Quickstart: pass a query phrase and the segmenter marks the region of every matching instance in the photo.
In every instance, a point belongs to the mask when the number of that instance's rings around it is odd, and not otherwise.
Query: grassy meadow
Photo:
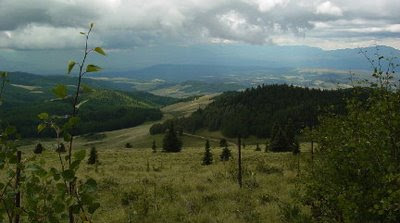
[[[297,174],[297,159],[290,153],[267,153],[263,151],[255,151],[255,146],[248,145],[243,151],[243,162],[244,170],[243,189],[239,188],[236,180],[237,172],[237,148],[232,146],[233,160],[225,162],[219,161],[219,155],[222,150],[211,142],[214,161],[213,165],[205,166],[201,165],[204,149],[200,144],[204,144],[204,140],[186,137],[184,143],[192,140],[191,145],[199,144],[196,147],[184,147],[181,153],[165,153],[158,150],[155,154],[148,148],[99,147],[98,154],[100,163],[97,167],[86,164],[82,164],[79,175],[94,177],[98,183],[99,191],[98,196],[101,206],[94,216],[94,222],[223,222],[281,222],[280,205],[291,202],[290,194],[296,190]],[[57,155],[49,146],[49,141],[45,152],[40,155],[33,155],[31,146],[25,146],[23,157],[36,156],[38,160],[45,159],[48,165],[55,166],[59,165]]]
[[[82,164],[78,174],[96,179],[98,186],[98,198],[101,206],[94,216],[94,222],[116,223],[131,222],[267,222],[282,222],[280,206],[292,202],[291,193],[298,190],[297,163],[297,157],[289,153],[278,153],[264,152],[266,142],[255,138],[245,139],[246,145],[242,150],[243,174],[243,188],[239,188],[237,181],[237,149],[234,139],[228,139],[233,158],[229,161],[223,162],[219,160],[222,149],[218,146],[221,133],[201,131],[196,135],[185,135],[181,136],[183,143],[182,153],[169,153],[161,152],[163,135],[149,136],[149,128],[153,123],[147,123],[137,127],[75,137],[74,150],[86,149],[87,158],[91,147],[96,146],[100,164],[96,166]],[[54,151],[56,146],[54,139],[42,140],[33,139],[22,142],[21,150],[24,158],[35,156],[37,161],[46,160],[46,165],[59,167],[58,156]],[[205,138],[209,137],[214,161],[212,165],[206,166],[201,165],[204,151]],[[175,106],[171,106],[164,109],[165,115],[164,120],[174,115],[187,114],[186,110],[180,110]],[[43,153],[39,155],[32,154],[34,147],[39,141],[45,148]],[[151,147],[153,140],[157,143],[157,152],[153,153]],[[205,97],[195,102],[209,103],[209,98]],[[255,151],[255,143],[260,143],[261,151]],[[308,145],[302,143],[302,151],[307,151]],[[303,160],[310,154],[306,152],[301,155]],[[128,142],[133,148],[125,148]],[[189,109],[194,106],[184,106]]]

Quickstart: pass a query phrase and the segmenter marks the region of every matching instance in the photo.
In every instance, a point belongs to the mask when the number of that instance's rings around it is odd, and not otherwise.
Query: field
[[[97,148],[100,163],[97,167],[83,164],[78,174],[95,178],[98,183],[101,208],[94,214],[94,222],[196,222],[281,222],[282,213],[280,207],[291,202],[291,193],[297,190],[297,157],[289,153],[276,153],[264,152],[265,142],[252,138],[246,140],[246,145],[243,151],[243,187],[239,188],[237,181],[237,150],[234,139],[229,139],[233,159],[225,162],[218,160],[222,150],[218,145],[218,140],[222,135],[218,132],[210,132],[202,131],[195,135],[182,135],[183,149],[181,153],[161,153],[162,135],[149,136],[148,130],[153,123],[147,123],[137,127],[76,137],[75,148],[89,150],[93,145]],[[37,160],[44,159],[49,166],[59,167],[58,158],[55,152],[55,140],[40,140],[46,149],[42,155],[34,155],[32,151],[38,140],[26,141],[24,146],[20,147],[23,152],[23,157],[36,156]],[[204,97],[195,101],[182,103],[164,108],[165,115],[164,120],[176,115],[186,115],[193,111],[195,107],[210,103],[211,97]],[[201,165],[204,149],[205,137],[210,139],[214,161],[213,165],[205,166]],[[157,152],[153,153],[150,147],[154,139],[157,145]],[[255,142],[260,143],[261,151],[255,151]],[[302,144],[302,150],[307,151],[308,144]],[[305,152],[302,156],[306,158],[310,154]],[[127,143],[131,144],[133,148],[126,148]]]
[[[118,148],[98,149],[100,164],[96,167],[85,164],[80,168],[80,175],[91,176],[97,180],[99,187],[99,199],[102,207],[94,215],[94,222],[238,222],[280,222],[280,205],[291,202],[290,193],[296,189],[297,175],[296,171],[297,163],[296,159],[291,153],[268,153],[255,151],[253,146],[246,146],[243,152],[244,176],[243,186],[241,190],[236,181],[236,162],[237,152],[236,148],[231,148],[234,160],[225,162],[219,161],[220,148],[213,147],[214,163],[209,166],[202,166],[201,162],[204,149],[200,147],[185,147],[181,153],[167,153],[159,152],[153,153],[150,148],[134,149]],[[54,152],[49,149],[42,154],[37,156],[46,160],[51,165],[58,166],[57,158]],[[33,155],[31,150],[24,150],[24,157]]]

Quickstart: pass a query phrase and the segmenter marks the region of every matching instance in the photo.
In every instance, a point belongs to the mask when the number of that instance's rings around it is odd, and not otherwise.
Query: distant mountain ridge
[[[364,48],[329,50],[323,50],[319,48],[302,46],[272,46],[268,47],[242,46],[225,46],[223,52],[211,53],[217,50],[213,47],[207,46],[208,51],[203,50],[201,55],[196,55],[196,50],[193,51],[193,58],[182,60],[186,63],[168,63],[158,64],[139,69],[123,72],[112,72],[102,74],[108,76],[114,75],[146,80],[155,79],[161,79],[171,81],[206,80],[213,76],[213,81],[218,80],[222,81],[227,77],[231,75],[247,75],[257,73],[282,74],[296,69],[313,68],[318,68],[340,70],[371,70],[371,66],[364,55],[360,54],[360,50],[367,51],[367,55],[371,58],[374,58],[376,53],[383,56],[391,57],[400,56],[400,51],[394,48],[386,46],[380,46]],[[179,50],[176,56],[174,57],[179,57]]]

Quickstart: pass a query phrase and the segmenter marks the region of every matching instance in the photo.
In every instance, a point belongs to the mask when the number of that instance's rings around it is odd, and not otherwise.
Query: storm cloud
[[[377,42],[399,48],[400,21],[398,0],[329,0],[174,0],[17,0],[0,0],[0,48],[20,50],[51,49],[73,49],[81,47],[82,39],[78,32],[85,30],[90,22],[95,22],[96,28],[93,44],[101,44],[105,47],[113,49],[124,49],[161,44],[175,44],[182,45],[204,43],[244,43],[253,44],[310,45],[330,49],[368,45]]]

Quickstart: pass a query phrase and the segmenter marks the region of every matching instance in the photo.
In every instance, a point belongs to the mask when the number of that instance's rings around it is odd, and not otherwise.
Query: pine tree
[[[230,149],[226,146],[225,146],[220,155],[220,160],[223,161],[229,161],[230,157],[231,157],[231,153]]]
[[[41,154],[43,152],[44,148],[41,143],[38,143],[35,148],[33,152],[36,154]]]
[[[275,132],[274,137],[275,138],[271,139],[270,150],[274,152],[281,152],[292,151],[292,146],[290,142],[288,140],[285,132],[279,125],[277,129],[276,127],[277,132]]]
[[[225,138],[222,138],[219,143],[220,147],[227,147],[228,146],[227,141]]]
[[[155,153],[156,153],[156,149],[157,149],[155,140],[153,140],[152,145],[152,152]]]
[[[203,159],[202,165],[208,165],[212,164],[213,160],[212,153],[211,153],[209,140],[206,140],[205,147],[205,151]]]
[[[173,124],[171,124],[164,137],[163,142],[163,150],[166,152],[180,152],[182,147],[182,143],[180,139],[178,137],[174,128]]]
[[[92,165],[96,164],[97,162],[98,164],[98,158],[97,151],[95,147],[92,147],[90,152],[89,159],[88,158],[87,164]]]
[[[261,151],[261,149],[258,143],[257,142],[255,151]]]
[[[56,152],[61,153],[65,153],[66,151],[66,149],[64,143],[60,143],[57,147]]]
[[[300,147],[299,143],[297,139],[295,139],[292,145],[292,152],[295,156],[296,155],[300,154]]]

